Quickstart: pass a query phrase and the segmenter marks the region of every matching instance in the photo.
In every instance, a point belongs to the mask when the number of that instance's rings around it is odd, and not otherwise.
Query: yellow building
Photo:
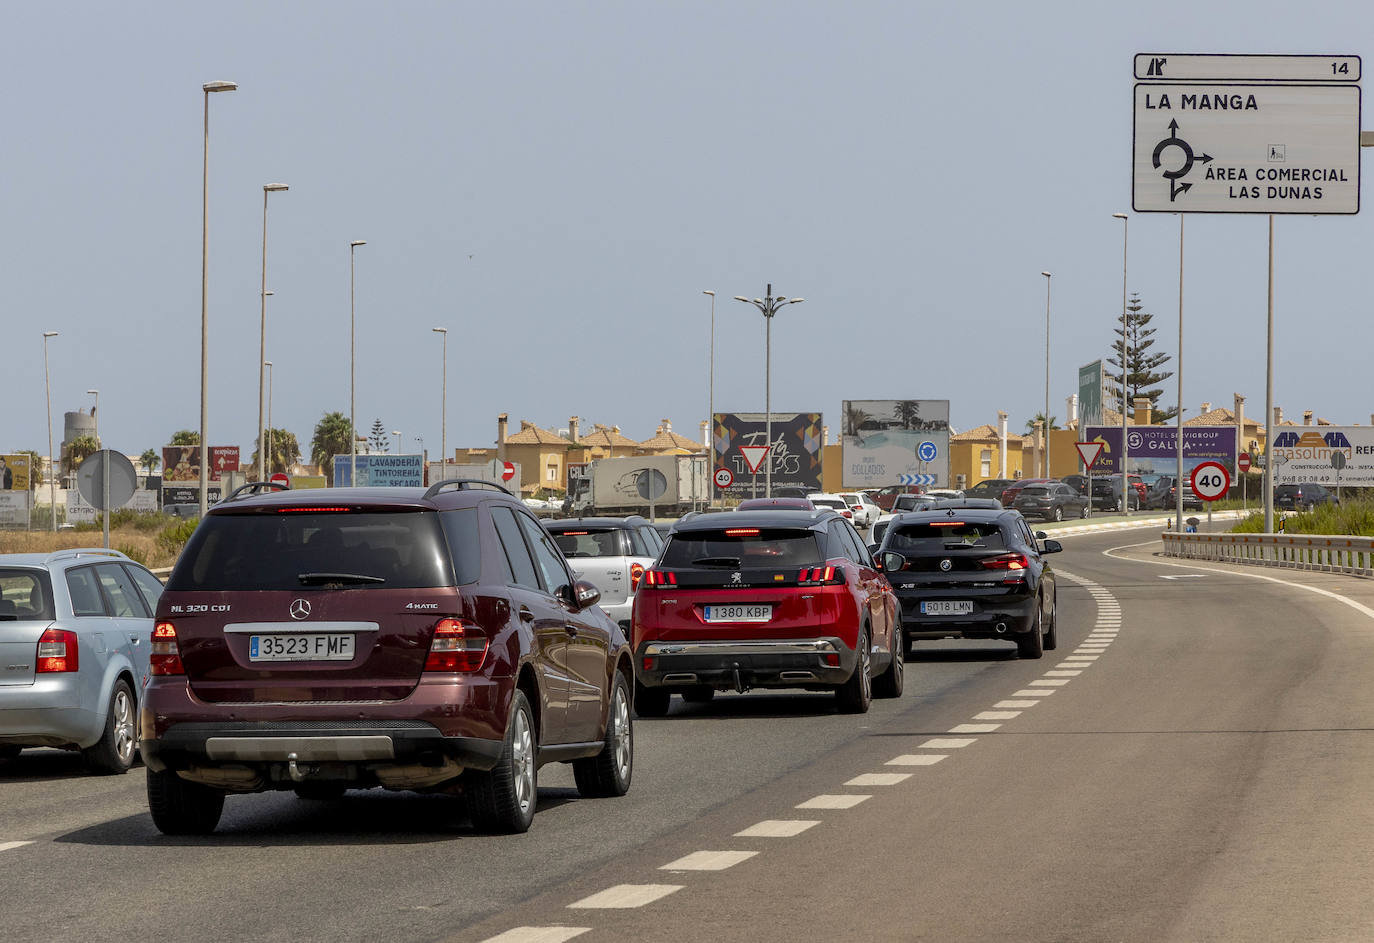
[[[984,424],[967,431],[951,435],[949,449],[950,487],[970,488],[987,479],[1022,477],[1026,457],[1025,442],[1028,438],[1009,432],[1006,438],[1006,475],[1002,474],[1002,445],[999,430],[993,424]]]

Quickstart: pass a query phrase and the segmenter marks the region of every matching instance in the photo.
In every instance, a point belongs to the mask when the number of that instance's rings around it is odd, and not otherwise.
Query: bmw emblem
[[[949,572],[952,568],[952,561],[949,559],[942,559],[939,565],[942,572]],[[308,613],[308,606],[307,611]]]
[[[311,612],[311,605],[306,599],[298,598],[291,603],[289,612],[293,619],[300,620],[308,618]]]

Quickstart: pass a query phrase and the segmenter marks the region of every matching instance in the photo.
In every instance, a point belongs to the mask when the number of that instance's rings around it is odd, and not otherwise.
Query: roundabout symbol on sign
[[[717,488],[724,489],[729,488],[733,481],[733,475],[729,469],[725,467],[718,467],[714,474],[714,482]]]
[[[1224,497],[1230,486],[1230,476],[1228,470],[1218,462],[1211,461],[1201,463],[1191,472],[1190,481],[1193,491],[1200,500],[1213,501]]]
[[[1178,148],[1182,153],[1183,161],[1177,168],[1162,170],[1162,176],[1170,181],[1170,202],[1174,201],[1178,195],[1191,188],[1191,183],[1177,184],[1178,180],[1190,172],[1196,160],[1207,164],[1214,158],[1205,153],[1195,158],[1191,145],[1177,135],[1179,122],[1175,119],[1169,123],[1170,136],[1158,142],[1154,149],[1152,157],[1152,165],[1157,170],[1161,168],[1162,162],[1161,156],[1168,148]]]
[[[920,443],[917,450],[917,457],[924,462],[931,462],[935,460],[938,453],[935,443],[926,439]]]

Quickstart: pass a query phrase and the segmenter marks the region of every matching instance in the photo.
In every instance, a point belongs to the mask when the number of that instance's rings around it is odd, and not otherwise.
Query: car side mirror
[[[573,600],[578,609],[587,609],[599,602],[601,595],[600,590],[593,584],[584,580],[578,580],[573,584],[572,591]]]
[[[1044,531],[1035,531],[1035,537],[1040,540],[1045,540],[1049,535]]]
[[[1044,539],[1041,553],[1054,553],[1061,552],[1063,548],[1059,541],[1051,539]]]
[[[903,569],[906,564],[906,558],[901,554],[894,551],[883,551],[878,554],[875,561],[878,565],[879,569],[886,572],[897,572]]]

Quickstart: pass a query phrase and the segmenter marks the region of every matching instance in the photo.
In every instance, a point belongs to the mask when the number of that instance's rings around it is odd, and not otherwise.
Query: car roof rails
[[[459,478],[441,480],[431,485],[424,494],[423,498],[428,499],[433,497],[452,485],[459,490],[469,490],[475,488],[487,488],[501,492],[513,497],[513,493],[504,487],[493,482],[481,479]]]
[[[259,481],[245,484],[237,488],[219,503],[223,503],[237,499],[245,495],[252,495],[272,491],[280,491],[289,490],[289,486],[278,482],[267,482]]]
[[[130,559],[127,555],[118,550],[94,547],[90,548],[69,548],[52,552],[45,556],[44,562],[48,563],[63,559],[72,559],[82,556],[101,556],[124,560]]]

